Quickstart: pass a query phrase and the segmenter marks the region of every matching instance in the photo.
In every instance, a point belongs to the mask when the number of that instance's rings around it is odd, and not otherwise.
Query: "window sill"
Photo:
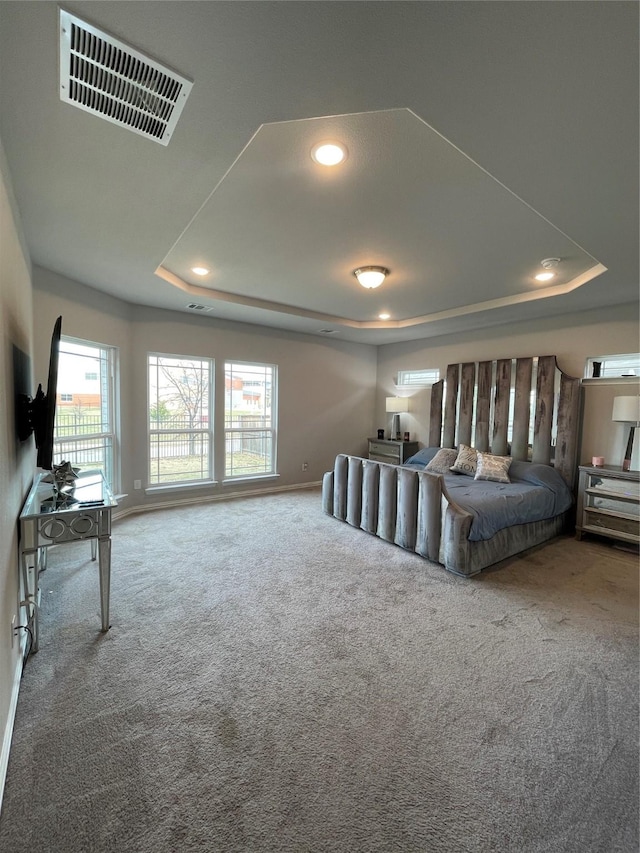
[[[218,484],[218,481],[212,480],[203,481],[184,483],[164,484],[149,486],[144,489],[145,494],[156,494],[166,492],[170,492],[182,490],[189,490],[205,488],[209,488]]]
[[[640,381],[640,377],[636,376],[624,376],[619,377],[591,377],[582,379],[582,385],[600,385],[623,384],[629,384],[633,385],[638,383]]]
[[[248,475],[223,479],[222,482],[223,485],[228,485],[237,483],[250,482],[258,480],[260,481],[269,480],[275,480],[279,479],[280,475],[276,473],[271,473],[265,474]]]

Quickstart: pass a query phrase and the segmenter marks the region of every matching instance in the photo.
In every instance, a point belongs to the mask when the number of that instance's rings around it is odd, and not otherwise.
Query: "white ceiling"
[[[182,312],[193,301],[212,309],[205,315],[315,334],[330,329],[336,338],[381,344],[638,300],[638,5],[634,2],[397,2],[205,2],[83,2],[64,4],[66,9],[194,81],[193,88],[167,147],[60,101],[58,73],[58,5],[52,2],[2,2],[0,6],[0,130],[29,249],[34,263],[131,302]],[[345,142],[349,158],[331,171],[311,161],[310,148],[322,138]],[[369,292],[358,285],[351,270],[366,263],[386,266],[392,271],[382,287]],[[540,286],[533,277],[544,257],[561,257],[554,282]],[[212,273],[201,279],[189,272],[193,264],[207,265]],[[377,319],[383,309],[392,315],[388,322]]]

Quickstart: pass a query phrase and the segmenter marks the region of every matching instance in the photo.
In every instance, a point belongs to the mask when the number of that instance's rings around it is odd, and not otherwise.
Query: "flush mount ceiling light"
[[[389,320],[391,315],[387,312],[383,312],[378,315],[379,319],[384,321]]]
[[[555,277],[556,273],[552,271],[560,262],[560,258],[548,258],[541,261],[541,265],[545,271],[536,275],[535,278],[538,281],[548,281]]]
[[[200,276],[204,276],[209,274],[210,270],[208,268],[196,266],[191,268],[191,271],[195,274]]]
[[[379,287],[384,281],[386,277],[391,272],[387,268],[380,266],[366,266],[355,269],[353,273],[363,287],[370,289]]]
[[[334,166],[344,161],[347,155],[347,150],[343,145],[333,142],[322,142],[315,145],[312,149],[311,153],[312,159],[320,165],[329,166]]]

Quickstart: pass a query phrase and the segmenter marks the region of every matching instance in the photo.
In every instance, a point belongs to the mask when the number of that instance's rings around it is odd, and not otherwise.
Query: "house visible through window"
[[[117,433],[116,428],[116,389],[117,349],[75,339],[63,337],[60,346],[58,372],[54,451],[54,463],[67,461],[82,470],[101,469],[112,488],[117,490],[116,463]]]
[[[213,361],[209,359],[199,359],[156,354],[150,354],[148,358],[149,476],[149,485],[156,485],[201,482],[213,479],[213,465],[212,442],[213,438],[212,393]]]
[[[275,413],[277,409],[277,369],[276,365],[227,362],[225,366],[225,475],[227,479],[274,474],[276,470],[276,434]]]

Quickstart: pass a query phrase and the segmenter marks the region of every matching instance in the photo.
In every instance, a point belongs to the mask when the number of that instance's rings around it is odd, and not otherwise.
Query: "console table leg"
[[[111,559],[111,539],[108,537],[98,539],[99,565],[100,588],[102,632],[109,631],[110,583]]]

